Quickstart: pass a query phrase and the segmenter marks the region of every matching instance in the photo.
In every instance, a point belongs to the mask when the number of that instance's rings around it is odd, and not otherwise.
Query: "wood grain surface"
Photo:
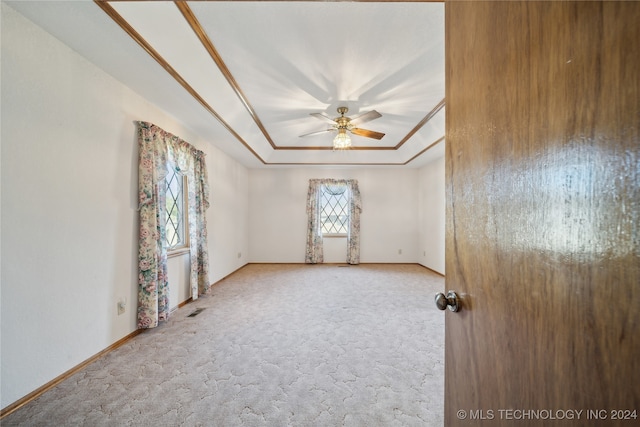
[[[453,1],[446,3],[446,217],[446,288],[458,291],[462,297],[462,312],[446,312],[445,425],[636,425],[640,416],[640,261],[639,253],[640,195],[640,2],[475,2]],[[614,420],[627,414],[616,410],[636,411],[636,420]],[[545,420],[527,418],[551,416]]]

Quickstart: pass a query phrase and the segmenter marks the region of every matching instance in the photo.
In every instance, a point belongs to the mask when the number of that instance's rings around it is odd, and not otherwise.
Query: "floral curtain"
[[[346,183],[351,196],[349,203],[349,229],[347,237],[347,263],[352,264],[360,264],[360,214],[362,210],[360,193],[357,180],[347,180]]]
[[[347,236],[347,253],[346,262],[350,264],[359,264],[360,260],[360,214],[362,210],[360,193],[357,180],[315,179],[310,179],[309,184],[306,207],[308,218],[307,240],[305,262],[314,264],[323,262],[323,247],[322,232],[320,220],[322,187],[326,185],[345,185],[350,195],[349,200],[349,228]]]
[[[191,265],[190,272],[191,295],[193,299],[197,299],[198,295],[204,294],[210,286],[208,279],[209,266],[207,236],[206,211],[209,207],[209,189],[206,165],[203,152],[195,150],[194,155],[193,173],[192,178],[188,180],[189,226],[190,256]],[[190,183],[194,183],[192,188]]]
[[[167,256],[165,232],[166,216],[165,204],[166,192],[164,180],[167,174],[168,163],[173,163],[177,171],[187,176],[188,188],[188,227],[191,261],[190,283],[193,300],[208,289],[208,263],[206,221],[205,212],[209,205],[208,197],[209,193],[204,153],[196,149],[186,142],[154,125],[146,122],[138,122],[139,136],[139,280],[138,305],[138,328],[152,328],[169,318],[169,285],[167,275]]]
[[[314,264],[323,262],[323,247],[322,234],[320,220],[322,180],[312,179],[309,183],[307,198],[307,204],[306,208],[308,217],[306,253],[305,258],[306,263]]]

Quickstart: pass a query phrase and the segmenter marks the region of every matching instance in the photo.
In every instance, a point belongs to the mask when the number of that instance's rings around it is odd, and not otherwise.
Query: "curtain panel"
[[[360,193],[357,180],[347,180],[346,183],[351,195],[349,206],[349,210],[350,214],[349,219],[349,229],[347,239],[347,263],[352,264],[360,264],[360,214],[362,210]]]
[[[307,231],[307,238],[305,262],[310,264],[323,263],[323,241],[320,220],[322,185],[323,180],[311,179],[309,184],[306,209],[308,218]]]
[[[193,299],[197,299],[199,295],[204,294],[210,286],[209,279],[209,265],[207,237],[206,211],[209,207],[209,187],[204,155],[201,151],[195,150],[194,154],[193,175],[193,179],[187,182],[193,182],[193,190],[190,185],[188,197],[189,203],[189,210],[188,215],[189,223],[190,259],[191,263],[190,274],[191,294]]]
[[[334,185],[345,185],[350,195],[349,200],[349,225],[347,237],[347,251],[346,262],[350,264],[359,264],[360,260],[360,214],[362,210],[361,198],[357,180],[350,179],[346,180],[334,179],[310,179],[309,184],[306,209],[308,218],[305,262],[310,264],[323,263],[323,244],[322,229],[320,221],[320,214],[322,207],[321,201],[323,186]]]
[[[175,165],[176,171],[187,177],[188,197],[187,215],[190,252],[190,276],[191,298],[196,299],[208,289],[208,262],[206,220],[205,213],[209,205],[208,196],[209,192],[204,153],[196,149],[185,141],[150,123],[139,121],[138,126],[139,166],[139,227],[138,328],[152,328],[169,318],[169,286],[167,274],[167,253],[165,233],[166,215],[166,189],[164,181],[168,171],[167,166],[171,163]]]

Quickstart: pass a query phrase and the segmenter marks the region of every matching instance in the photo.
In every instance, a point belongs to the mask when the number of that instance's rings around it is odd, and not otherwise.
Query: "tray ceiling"
[[[353,2],[277,1],[273,2],[227,1],[196,2],[141,1],[81,2],[8,2],[11,6],[104,70],[184,123],[190,129],[249,168],[297,165],[347,165],[419,167],[444,153],[444,4],[439,2]],[[298,136],[325,129],[327,125],[309,114],[322,113],[334,118],[340,106],[348,106],[350,118],[375,109],[383,116],[359,127],[386,134],[381,140],[351,135],[353,146],[350,150],[332,150],[333,132],[303,137]]]

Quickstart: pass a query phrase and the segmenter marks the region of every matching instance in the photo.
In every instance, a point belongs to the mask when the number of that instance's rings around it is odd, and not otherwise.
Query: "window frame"
[[[323,238],[343,238],[348,237],[349,228],[351,219],[350,216],[349,206],[351,202],[352,195],[348,185],[345,183],[339,183],[335,184],[321,184],[319,228],[320,228],[320,233]],[[325,202],[324,204],[325,197],[343,197],[344,193],[348,193],[344,196],[346,200],[346,205],[341,208],[341,212],[337,216],[338,219],[342,216],[346,216],[346,221],[344,224],[339,220],[340,227],[336,227],[335,220],[331,222],[331,228],[338,229],[336,228],[341,228],[345,229],[345,232],[335,233],[326,233],[323,231],[326,220],[322,221],[325,211]],[[332,194],[326,190],[327,186],[331,186],[330,185],[344,188],[344,192],[338,195]],[[334,208],[331,208],[332,212],[335,212]],[[326,215],[328,219],[331,215]]]
[[[167,238],[169,217],[169,213],[166,206],[169,199],[166,190],[165,197],[165,242],[167,249],[167,257],[171,257],[190,252],[190,247],[188,227],[188,179],[187,175],[177,171],[172,163],[168,163],[168,171],[164,181],[165,189],[168,189],[168,180],[173,176],[182,181],[182,212],[180,212],[182,237],[182,242],[178,245],[170,247]]]

